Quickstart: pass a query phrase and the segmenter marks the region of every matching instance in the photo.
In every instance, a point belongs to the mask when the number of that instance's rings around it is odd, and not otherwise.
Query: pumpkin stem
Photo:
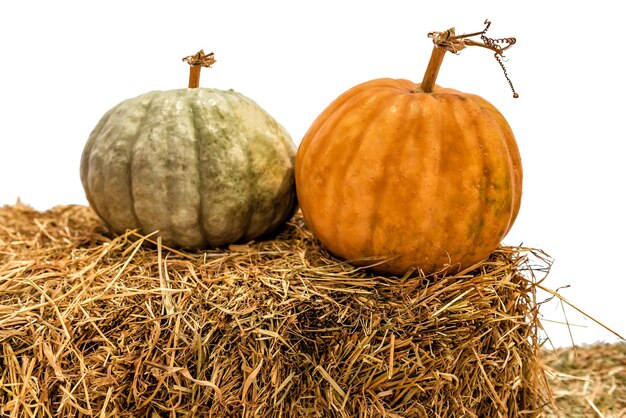
[[[516,43],[516,38],[512,37],[496,39],[490,38],[485,35],[491,24],[490,20],[485,20],[484,24],[486,25],[483,31],[459,35],[455,35],[455,28],[453,27],[443,32],[432,32],[427,35],[433,39],[434,46],[433,51],[422,82],[420,86],[420,90],[427,93],[431,93],[434,87],[437,76],[442,62],[446,52],[450,52],[457,54],[463,49],[469,46],[476,46],[488,49],[494,52],[494,57],[500,65],[502,69],[515,98],[519,97],[508,75],[502,59],[504,56],[503,52]],[[468,38],[476,36],[480,36],[482,43]]]
[[[195,88],[199,87],[200,72],[202,67],[209,67],[217,61],[214,58],[214,53],[204,54],[203,48],[194,55],[188,56],[183,58],[182,60],[190,65],[190,71],[188,88]]]
[[[447,50],[435,44],[423,80],[420,86],[422,91],[426,93],[432,93],[435,82],[444,57]]]

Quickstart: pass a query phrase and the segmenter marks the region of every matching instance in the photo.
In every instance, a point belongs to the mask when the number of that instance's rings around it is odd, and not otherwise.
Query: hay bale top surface
[[[454,277],[383,277],[333,258],[316,242],[298,214],[274,239],[210,250],[186,252],[163,247],[158,240],[129,233],[114,237],[87,206],[60,206],[42,213],[20,204],[0,209],[0,415],[33,416],[173,416],[351,417],[519,416],[536,414],[549,399],[547,384],[538,358],[537,305],[528,254],[541,259],[543,254],[533,249],[501,247],[486,261]]]

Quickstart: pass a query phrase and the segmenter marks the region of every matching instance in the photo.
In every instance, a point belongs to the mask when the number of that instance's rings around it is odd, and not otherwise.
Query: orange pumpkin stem
[[[469,46],[477,46],[488,49],[494,52],[494,56],[501,67],[513,93],[514,99],[519,97],[512,84],[502,60],[504,56],[503,52],[512,46],[517,41],[514,37],[495,39],[484,36],[491,24],[490,20],[485,20],[485,27],[482,31],[468,34],[456,35],[454,27],[442,32],[432,32],[427,35],[433,39],[434,46],[433,51],[422,82],[420,86],[420,91],[427,93],[432,93],[438,74],[441,65],[446,52],[450,52],[457,54],[463,49]],[[468,38],[480,35],[481,42],[476,41]]]
[[[432,93],[442,62],[447,50],[439,46],[435,45],[432,52],[430,60],[421,85],[421,91],[428,93]]]
[[[199,87],[200,73],[202,67],[209,67],[217,61],[214,58],[214,53],[204,54],[203,48],[194,55],[188,56],[183,58],[183,61],[187,62],[190,66],[189,84],[188,85],[189,88],[195,88]]]

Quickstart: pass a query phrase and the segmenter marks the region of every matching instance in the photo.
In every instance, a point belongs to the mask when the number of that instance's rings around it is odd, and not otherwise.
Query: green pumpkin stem
[[[494,52],[494,56],[502,69],[515,98],[519,97],[512,84],[502,60],[503,52],[512,46],[517,41],[514,37],[495,39],[484,36],[492,23],[486,19],[484,31],[459,35],[455,35],[455,27],[451,28],[443,32],[432,32],[427,35],[433,39],[434,46],[433,51],[422,82],[420,86],[420,91],[427,93],[432,93],[442,62],[446,52],[450,52],[457,54],[463,49],[469,46],[476,46],[488,49]],[[477,36],[480,36],[482,43],[468,38]]]
[[[188,88],[195,88],[199,87],[200,73],[202,67],[209,67],[217,61],[214,58],[214,53],[205,54],[202,49],[194,55],[188,56],[183,58],[183,61],[188,63],[190,66],[190,70]]]

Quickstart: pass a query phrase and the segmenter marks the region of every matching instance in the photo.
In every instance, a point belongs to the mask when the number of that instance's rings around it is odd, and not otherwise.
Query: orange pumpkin
[[[485,259],[496,249],[513,224],[520,207],[522,188],[522,165],[513,132],[502,114],[483,97],[433,85],[445,51],[452,50],[440,41],[445,34],[450,44],[455,31],[451,30],[439,34],[424,81],[418,84],[402,79],[377,79],[355,86],[337,98],[319,115],[301,141],[296,158],[296,190],[305,222],[330,253],[359,265],[368,265],[381,273],[404,274],[413,269],[424,274],[457,272]]]

